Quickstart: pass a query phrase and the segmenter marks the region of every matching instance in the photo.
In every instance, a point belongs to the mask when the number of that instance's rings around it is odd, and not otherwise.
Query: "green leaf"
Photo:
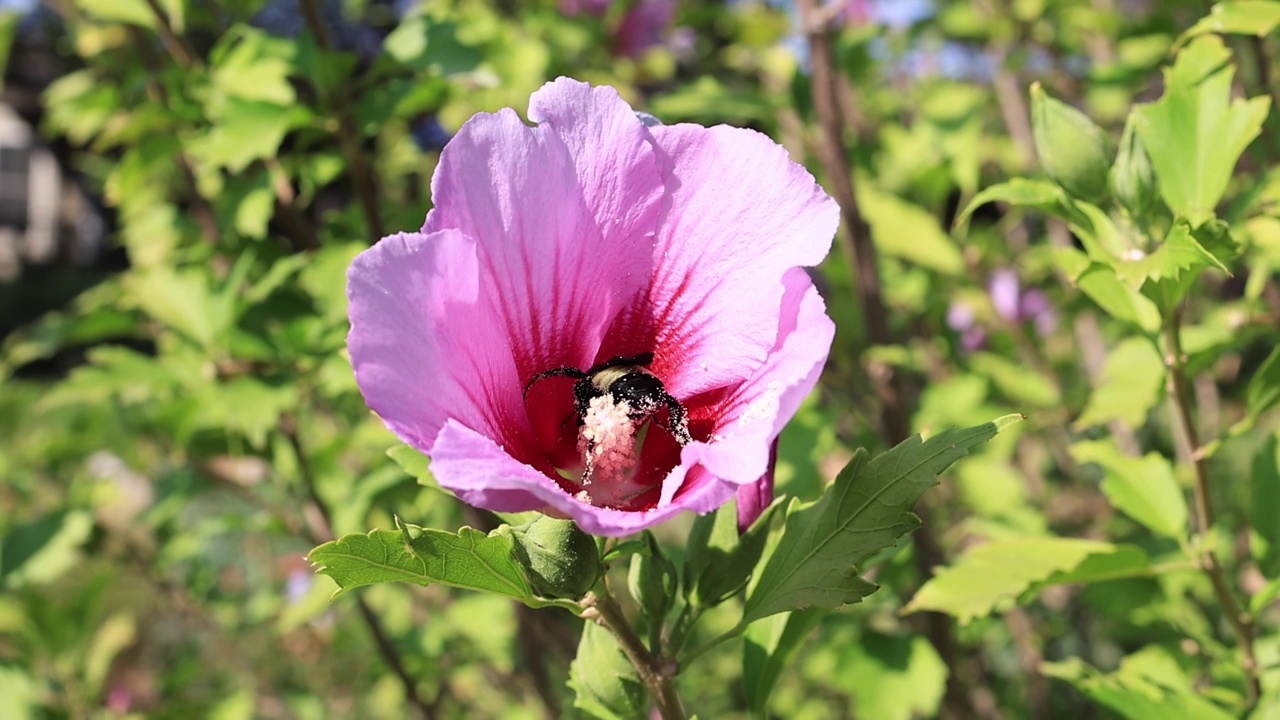
[[[595,622],[587,622],[584,626],[577,653],[570,669],[569,687],[575,691],[574,707],[594,717],[604,720],[641,720],[645,718],[648,701],[647,690],[637,671],[628,659],[613,635]]]
[[[1047,96],[1038,82],[1032,84],[1030,91],[1033,134],[1037,154],[1044,169],[1060,186],[1073,196],[1095,203],[1101,203],[1107,197],[1108,183],[1107,178],[1111,155],[1110,143],[1104,131],[1083,113],[1071,106]]]
[[[30,522],[11,528],[0,540],[0,579],[6,587],[18,587],[29,584],[42,584],[55,580],[71,569],[79,559],[79,548],[88,541],[94,527],[93,519],[86,510],[69,510],[42,516]]]
[[[0,10],[0,91],[4,86],[3,80],[13,44],[14,39],[21,16],[18,12],[10,10]]]
[[[137,25],[142,27],[154,29],[157,24],[157,18],[144,0],[75,0],[75,5],[80,9],[102,20]]]
[[[1251,470],[1252,550],[1263,575],[1270,579],[1280,578],[1280,432],[1271,436],[1255,456]]]
[[[252,161],[275,157],[287,132],[308,122],[312,114],[302,105],[285,106],[269,102],[243,100],[235,97],[228,97],[223,104],[224,108],[218,111],[212,128],[206,133],[191,139],[188,144],[193,157],[210,169],[225,169],[233,173],[242,172]]]
[[[879,720],[907,720],[935,717],[945,693],[946,681],[949,672],[946,664],[925,637],[906,635],[891,635],[873,631],[865,631],[857,644],[844,649],[839,667],[840,675],[839,685],[853,697],[858,717]]]
[[[1056,574],[1074,570],[1091,555],[1115,552],[1115,546],[1108,543],[1072,538],[1050,537],[1019,537],[991,541],[971,549],[949,566],[941,569],[922,587],[905,607],[904,612],[934,610],[952,615],[962,624],[989,614],[1002,603],[1013,601],[1035,584],[1045,581]]]
[[[272,38],[262,31],[238,25],[225,36],[237,38],[229,50],[220,53],[210,73],[214,93],[250,101],[259,101],[284,106],[292,105],[296,100],[294,89],[288,77],[292,67],[289,59],[291,44],[278,38]],[[215,97],[212,102],[222,102],[226,97]]]
[[[993,202],[1002,202],[1019,207],[1032,207],[1072,222],[1087,222],[1073,206],[1062,188],[1050,182],[1020,178],[1015,179],[989,187],[976,194],[966,208],[957,216],[956,225],[964,224],[978,207]]]
[[[134,643],[137,629],[134,616],[126,611],[121,611],[108,618],[98,627],[90,645],[85,661],[84,678],[90,691],[96,694],[103,691],[103,686],[113,661],[119,653]]]
[[[970,358],[970,364],[978,374],[988,377],[1002,393],[1017,403],[1023,403],[1035,407],[1052,407],[1060,405],[1061,397],[1057,388],[1051,380],[1034,370],[997,354],[989,352],[975,352]]]
[[[1045,675],[1067,681],[1092,700],[1131,720],[1228,720],[1234,716],[1203,697],[1166,649],[1156,646],[1149,646],[1123,659],[1115,673],[1103,674],[1077,658],[1071,658],[1065,661],[1041,663],[1041,670]]]
[[[1263,37],[1270,34],[1280,21],[1280,2],[1257,0],[1241,0],[1233,2],[1218,2],[1210,9],[1210,13],[1202,18],[1179,38],[1179,46],[1191,38],[1210,33],[1247,34]]]
[[[1188,218],[1195,225],[1212,216],[1227,187],[1238,158],[1259,133],[1270,106],[1269,98],[1261,97],[1248,100],[1230,100],[1234,68],[1230,63],[1230,52],[1216,35],[1197,38],[1179,53],[1173,67],[1165,72],[1165,93],[1159,101],[1135,108],[1137,130],[1145,144],[1154,166],[1164,200],[1173,211]]]
[[[743,589],[754,571],[763,551],[775,513],[781,507],[783,500],[777,499],[767,508],[746,532],[740,536],[738,532],[736,501],[727,503],[713,513],[696,517],[690,534],[684,566],[683,594],[688,602],[697,607],[710,607],[720,604]]]
[[[1231,274],[1227,267],[1196,240],[1186,222],[1176,222],[1169,231],[1164,240],[1152,253],[1143,255],[1139,250],[1129,253],[1113,263],[1116,276],[1134,290],[1140,290],[1147,280],[1179,280],[1185,271],[1195,276],[1204,268],[1215,267],[1227,274]]]
[[[938,218],[923,208],[876,189],[867,181],[858,185],[858,196],[878,250],[885,255],[898,258],[947,275],[961,275],[965,268],[964,260],[954,239],[944,232]]]
[[[877,587],[859,577],[856,566],[919,526],[919,520],[911,511],[919,497],[937,482],[937,475],[974,448],[993,438],[1001,429],[1020,420],[1022,416],[1006,416],[987,424],[962,430],[948,429],[923,442],[917,435],[870,461],[865,450],[859,450],[820,499],[810,504],[790,503],[783,536],[748,591],[742,623],[746,625],[775,613],[815,606],[833,608],[862,599]]]
[[[1246,393],[1246,406],[1248,415],[1253,419],[1257,418],[1280,402],[1280,346],[1277,346],[1253,375],[1249,382]]]
[[[743,686],[745,690],[748,710],[755,716],[767,717],[768,700],[782,672],[812,632],[829,613],[823,608],[809,608],[805,610],[780,613],[758,621],[749,626],[744,635],[743,662]]]
[[[1092,263],[1074,279],[1077,287],[1111,317],[1129,323],[1150,334],[1157,333],[1161,326],[1161,316],[1158,308],[1150,299],[1121,282],[1112,268],[1100,263]],[[1073,249],[1065,249],[1054,254],[1061,267],[1064,260],[1079,257],[1079,253]]]
[[[422,484],[435,485],[433,476],[429,469],[429,460],[427,456],[416,449],[404,444],[399,444],[388,449],[386,453],[407,475],[418,480]]]
[[[1112,442],[1096,440],[1078,442],[1071,447],[1071,454],[1080,463],[1098,463],[1104,470],[1103,491],[1114,506],[1159,535],[1175,539],[1185,537],[1187,530],[1188,510],[1185,497],[1174,476],[1172,467],[1166,458],[1154,451],[1141,458],[1122,455]]]
[[[383,582],[407,582],[420,585],[438,584],[503,595],[536,607],[545,604],[537,599],[514,554],[514,542],[507,528],[500,527],[487,535],[470,527],[462,527],[457,534],[403,523],[397,531],[372,531],[367,534],[351,534],[319,546],[310,552],[308,559],[319,567],[319,572],[331,577],[339,587],[339,594],[357,587]]]
[[[1108,354],[1100,375],[1098,384],[1091,393],[1085,409],[1072,425],[1078,431],[1090,426],[1104,424],[1117,420],[1135,428],[1145,425],[1148,413],[1160,398],[1165,380],[1165,368],[1163,359],[1149,338],[1131,337],[1123,340]]]

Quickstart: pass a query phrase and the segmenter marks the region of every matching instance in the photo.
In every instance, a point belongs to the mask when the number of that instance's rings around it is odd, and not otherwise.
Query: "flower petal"
[[[476,241],[453,229],[424,235],[411,233],[391,236],[357,256],[348,272],[351,329],[347,341],[356,378],[367,403],[400,438],[426,452],[447,419],[452,418],[476,430],[501,440],[526,457],[533,450],[527,416],[520,404],[520,383],[500,318],[482,289]]]
[[[680,465],[690,467],[696,463],[706,470],[709,477],[701,480],[706,485],[719,487],[699,494],[696,502],[681,495],[691,491],[695,483],[674,473],[664,481],[659,509],[673,502],[698,512],[706,512],[722,504],[742,486],[757,482],[768,469],[772,443],[815,385],[823,369],[834,335],[834,324],[825,312],[825,306],[812,282],[802,269],[794,268],[784,278],[785,293],[777,339],[767,359],[746,382],[742,383],[709,410],[718,421],[710,442],[696,442],[684,448]]]
[[[524,381],[539,371],[567,365],[583,368],[592,364],[609,323],[643,286],[651,271],[653,238],[661,215],[664,189],[648,131],[615,91],[562,78],[538,91],[531,102],[530,117],[542,123],[530,128],[509,108],[493,115],[481,114],[466,122],[443,152],[431,186],[435,207],[428,215],[423,231],[456,228],[477,240],[485,293],[492,295],[514,353],[519,376]]]
[[[778,335],[784,273],[797,266],[817,265],[827,253],[839,221],[839,209],[803,167],[793,162],[782,147],[758,132],[722,126],[710,128],[687,124],[649,128],[668,163],[671,208],[663,221],[654,250],[655,269],[648,291],[610,331],[612,346],[602,356],[655,350],[658,356],[653,367],[673,395],[684,398],[715,388],[728,386],[748,378],[764,362]]]
[[[454,492],[463,501],[478,507],[507,512],[542,510],[571,518],[588,534],[617,537],[634,533],[667,520],[686,509],[680,505],[640,512],[615,510],[593,506],[568,494],[545,474],[515,459],[490,439],[454,421],[448,421],[430,451],[433,475],[440,485]]]

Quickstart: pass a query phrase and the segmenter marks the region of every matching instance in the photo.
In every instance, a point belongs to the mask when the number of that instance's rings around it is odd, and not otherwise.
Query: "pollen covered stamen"
[[[631,406],[626,402],[615,402],[612,397],[605,395],[591,399],[587,413],[583,414],[577,448],[584,459],[585,470],[580,483],[585,487],[597,482],[605,484],[621,483],[635,466],[637,450],[636,423],[631,417]]]

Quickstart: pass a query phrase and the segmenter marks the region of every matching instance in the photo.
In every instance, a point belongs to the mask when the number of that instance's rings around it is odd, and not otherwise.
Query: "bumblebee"
[[[584,370],[571,366],[558,367],[538,373],[529,380],[524,389],[524,398],[537,381],[551,377],[564,376],[576,379],[574,387],[575,413],[582,424],[593,399],[609,396],[615,404],[627,403],[628,417],[637,425],[652,416],[665,406],[669,414],[669,432],[682,447],[692,442],[686,411],[681,403],[667,392],[661,379],[646,368],[654,360],[654,354],[650,352],[628,356],[618,356]]]

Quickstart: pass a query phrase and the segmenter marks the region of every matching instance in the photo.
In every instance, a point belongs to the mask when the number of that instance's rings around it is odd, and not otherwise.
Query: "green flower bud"
[[[1130,115],[1124,129],[1116,159],[1110,171],[1109,178],[1112,191],[1119,203],[1135,218],[1140,217],[1150,210],[1158,196],[1155,173],[1151,161],[1144,144],[1136,130],[1134,119],[1136,115]]]
[[[570,520],[562,520],[544,516],[528,524],[511,529],[517,558],[521,563],[534,590],[540,597],[578,599],[593,587],[603,571],[595,539],[583,532]]]
[[[1031,87],[1033,137],[1037,153],[1045,170],[1056,183],[1073,196],[1099,205],[1108,196],[1107,175],[1111,154],[1107,135],[1082,112],[1045,94],[1036,82]]]
[[[638,553],[632,556],[628,578],[630,592],[646,616],[655,622],[661,622],[671,608],[677,590],[678,578],[675,566],[666,556],[650,532],[646,531],[643,537],[649,549],[649,553]]]

